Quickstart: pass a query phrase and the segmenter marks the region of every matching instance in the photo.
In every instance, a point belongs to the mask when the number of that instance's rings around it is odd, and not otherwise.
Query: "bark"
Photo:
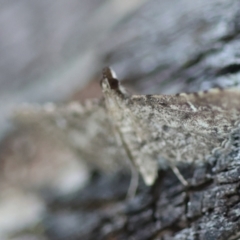
[[[239,177],[240,169],[239,146],[229,154],[228,158],[224,159],[219,156],[214,156],[205,164],[201,166],[181,166],[180,171],[187,180],[190,186],[186,188],[181,184],[171,170],[163,171],[159,171],[159,177],[155,184],[150,188],[146,187],[141,183],[137,194],[134,198],[129,200],[125,199],[129,181],[129,177],[120,173],[114,176],[110,177],[102,175],[94,178],[85,189],[71,198],[53,201],[49,205],[50,213],[49,220],[56,227],[50,228],[48,234],[51,239],[134,239],[138,240],[149,239],[182,239],[186,240],[199,239],[238,239],[238,235],[240,231],[239,190]],[[71,206],[72,209],[68,212],[68,219],[75,218],[79,228],[77,233],[65,229],[59,228],[61,219],[66,221],[66,214],[61,214],[62,210]]]

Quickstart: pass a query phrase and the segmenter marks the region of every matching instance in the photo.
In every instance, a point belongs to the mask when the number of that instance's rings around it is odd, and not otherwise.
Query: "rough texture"
[[[49,220],[54,227],[47,231],[49,236],[58,236],[57,239],[163,239],[199,240],[216,239],[239,239],[234,237],[240,231],[239,192],[239,149],[231,152],[227,158],[221,158],[221,156],[213,157],[209,163],[197,168],[183,165],[180,169],[190,184],[190,188],[185,190],[171,171],[160,172],[158,180],[152,188],[141,188],[138,195],[135,198],[128,201],[124,200],[124,192],[122,188],[115,189],[115,186],[125,186],[125,191],[127,191],[126,179],[116,176],[112,180],[103,176],[96,178],[81,192],[70,199],[59,201],[55,201],[50,204],[50,216]],[[68,218],[79,218],[72,221],[84,228],[76,234],[72,232],[61,229],[61,233],[57,221],[62,218],[65,219]],[[61,210],[69,206],[73,206],[74,210],[68,210],[67,216]],[[84,225],[80,222],[85,218]]]

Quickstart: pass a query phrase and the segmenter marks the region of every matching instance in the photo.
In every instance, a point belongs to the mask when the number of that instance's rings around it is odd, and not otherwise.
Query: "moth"
[[[237,88],[225,89],[215,89],[190,94],[182,93],[174,95],[132,95],[123,87],[113,71],[109,68],[105,68],[100,82],[104,99],[89,100],[82,104],[76,102],[63,106],[56,106],[52,104],[40,107],[26,107],[19,110],[15,113],[15,122],[22,127],[40,129],[41,134],[45,133],[58,141],[62,141],[78,154],[79,158],[85,161],[91,166],[99,168],[104,171],[113,171],[120,168],[129,168],[125,159],[130,159],[134,167],[141,175],[146,185],[152,185],[156,180],[159,167],[163,169],[171,167],[182,183],[187,185],[186,181],[179,172],[177,166],[183,163],[196,164],[202,164],[215,152],[227,154],[232,145],[232,135],[239,129],[240,111],[240,92]],[[131,186],[133,193],[136,186],[136,181]]]
[[[182,183],[187,186],[187,183],[178,170],[177,165],[182,163],[201,164],[205,162],[211,154],[217,152],[227,154],[232,144],[232,134],[239,129],[240,111],[240,91],[235,88],[223,90],[224,89],[212,89],[208,91],[197,92],[188,94],[184,93],[173,95],[131,95],[123,88],[113,72],[110,68],[103,69],[103,77],[101,81],[101,85],[105,100],[108,115],[120,136],[130,159],[138,169],[147,185],[152,185],[157,177],[158,165],[162,168],[171,167]]]

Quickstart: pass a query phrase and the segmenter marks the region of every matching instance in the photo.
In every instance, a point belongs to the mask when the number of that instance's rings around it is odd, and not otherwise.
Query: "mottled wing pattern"
[[[43,106],[37,106],[35,105],[23,107],[17,110],[14,116],[14,120],[17,125],[22,128],[31,128],[36,131],[37,131],[56,142],[56,141],[63,142],[70,147],[77,153],[80,159],[86,162],[91,166],[95,168],[98,168],[103,171],[114,171],[120,168],[125,168],[127,155],[121,145],[121,141],[116,138],[113,127],[109,121],[103,101],[99,100],[89,100],[82,104],[75,102],[73,102],[67,105],[58,106],[51,104],[47,104]]]
[[[176,165],[180,162],[199,163],[203,162],[213,151],[220,150],[226,151],[231,143],[231,133],[238,129],[240,114],[240,108],[238,103],[240,99],[240,91],[236,89],[225,89],[227,90],[214,89],[207,92],[203,92],[188,94],[166,95],[128,95],[118,81],[112,74],[111,69],[105,69],[101,83],[108,111],[113,123],[117,126],[128,146],[132,155],[133,160],[137,166],[147,184],[152,184],[156,178],[157,174],[157,161],[159,161],[162,168],[172,165]]]
[[[236,103],[236,99],[240,97],[240,91],[231,89],[227,90],[221,90],[213,89],[208,92],[195,94],[182,94],[175,96],[133,96],[129,99],[128,106],[135,117],[152,133],[151,138],[156,148],[164,158],[170,160],[174,158],[173,163],[177,161],[184,161],[188,162],[203,161],[205,157],[209,155],[215,149],[219,147],[222,148],[229,142],[231,132],[238,128],[240,108]],[[140,112],[136,110],[136,106],[142,100]],[[218,96],[222,99],[217,100]]]

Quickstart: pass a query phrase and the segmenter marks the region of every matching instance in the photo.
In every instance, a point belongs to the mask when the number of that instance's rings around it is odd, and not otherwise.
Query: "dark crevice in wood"
[[[240,71],[240,64],[234,63],[236,64],[233,64],[226,66],[219,70],[218,71],[216,74],[216,76],[220,76],[228,74],[232,74],[236,73]]]

